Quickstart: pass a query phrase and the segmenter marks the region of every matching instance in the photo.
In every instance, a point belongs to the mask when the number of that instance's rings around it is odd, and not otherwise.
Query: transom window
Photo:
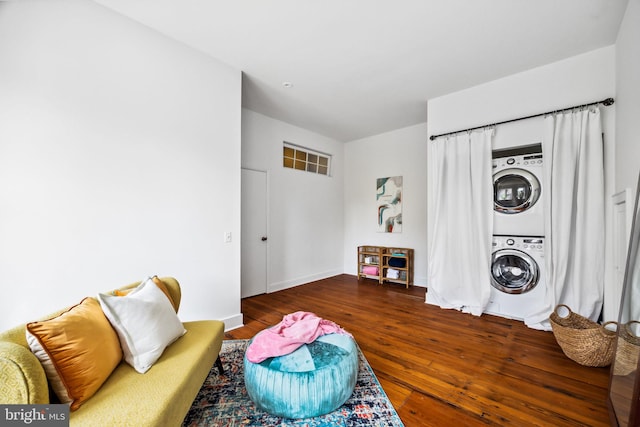
[[[315,151],[304,147],[285,142],[283,144],[283,166],[285,167],[328,176],[330,171],[330,165],[331,155]]]

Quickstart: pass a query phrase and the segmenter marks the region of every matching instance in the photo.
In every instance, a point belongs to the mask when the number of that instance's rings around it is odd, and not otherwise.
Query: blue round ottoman
[[[288,418],[305,418],[319,416],[333,411],[342,405],[351,395],[356,384],[358,369],[358,353],[356,344],[351,336],[339,334],[328,334],[318,338],[312,343],[303,345],[292,353],[282,356],[269,358],[259,363],[252,363],[244,357],[244,368],[245,384],[248,394],[257,407],[271,414]]]

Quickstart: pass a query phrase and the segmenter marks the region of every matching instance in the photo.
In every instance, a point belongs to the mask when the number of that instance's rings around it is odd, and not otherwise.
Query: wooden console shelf
[[[409,285],[413,285],[413,249],[393,247],[371,246],[358,246],[358,279],[367,278],[377,280],[380,284],[388,282],[404,284],[408,289]]]

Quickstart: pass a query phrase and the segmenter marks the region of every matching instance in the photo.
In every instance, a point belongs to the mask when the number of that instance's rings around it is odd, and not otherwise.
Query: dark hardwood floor
[[[279,322],[285,314],[300,310],[311,311],[338,324],[352,333],[406,426],[466,426],[489,425],[542,426],[609,426],[606,403],[609,369],[584,367],[567,358],[558,346],[552,333],[529,329],[521,322],[488,315],[478,317],[425,304],[425,289],[418,287],[405,288],[400,285],[380,285],[370,280],[357,281],[355,276],[341,275],[282,291],[243,299],[242,306],[245,326],[225,333],[225,339],[250,338],[263,329]]]

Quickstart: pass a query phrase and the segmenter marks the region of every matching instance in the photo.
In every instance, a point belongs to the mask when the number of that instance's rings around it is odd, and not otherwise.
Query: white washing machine
[[[544,309],[544,304],[546,291],[544,257],[544,237],[532,236],[508,236],[494,235],[491,268],[491,290],[490,301],[484,312],[507,318],[522,320]]]
[[[543,183],[543,161],[541,143],[507,149],[493,151],[494,219],[494,227],[493,234],[500,235],[539,236],[544,235],[544,216],[542,199]]]

